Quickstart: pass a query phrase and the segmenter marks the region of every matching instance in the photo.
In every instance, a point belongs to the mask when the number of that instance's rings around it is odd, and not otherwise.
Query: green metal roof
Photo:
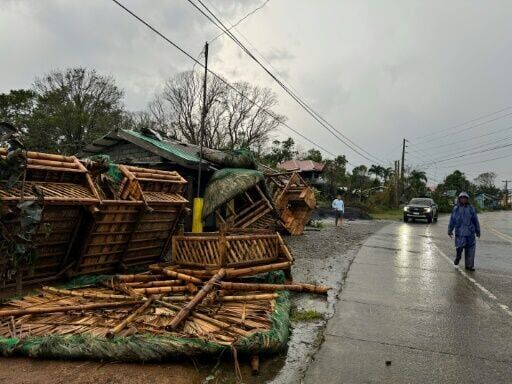
[[[198,149],[194,146],[186,145],[178,143],[174,143],[170,141],[162,141],[149,137],[137,132],[130,130],[121,130],[123,132],[157,147],[158,148],[169,153],[174,156],[178,157],[186,161],[195,163],[199,163],[200,159],[197,153]]]

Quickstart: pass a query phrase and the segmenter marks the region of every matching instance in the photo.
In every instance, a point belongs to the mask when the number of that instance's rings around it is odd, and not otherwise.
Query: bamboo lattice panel
[[[105,200],[99,208],[99,212],[94,215],[94,220],[77,269],[78,274],[103,273],[137,265],[147,265],[158,261],[165,256],[169,248],[171,237],[188,201],[181,194],[185,190],[186,182],[176,171],[162,171],[136,167],[120,165],[119,169],[124,175],[119,192],[119,200]]]
[[[182,235],[173,237],[172,260],[175,264],[194,266],[205,266],[214,267],[225,266],[229,267],[249,265],[265,264],[276,260],[280,257],[281,247],[282,245],[281,240],[277,234],[260,235],[223,235],[218,233],[206,234],[199,236]]]
[[[293,235],[299,235],[303,233],[304,227],[310,219],[314,208],[316,207],[316,200],[314,192],[304,181],[298,173],[294,173],[290,176],[283,175],[267,177],[273,185],[275,190],[273,197],[274,204],[287,231]]]

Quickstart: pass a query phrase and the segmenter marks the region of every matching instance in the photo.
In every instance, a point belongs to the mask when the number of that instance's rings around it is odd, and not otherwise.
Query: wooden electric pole
[[[512,180],[502,180],[503,183],[505,183],[505,189],[504,187],[505,195],[505,208],[508,209],[509,207],[509,200],[508,183],[511,182],[512,182]]]
[[[204,49],[205,63],[204,68],[203,95],[203,101],[201,117],[199,139],[200,143],[199,160],[198,176],[197,191],[197,197],[200,197],[201,185],[201,179],[203,163],[203,150],[204,132],[205,122],[207,110],[206,104],[207,94],[207,84],[208,62],[208,42],[206,42]]]
[[[401,162],[400,183],[400,197],[404,194],[405,188],[405,180],[404,176],[405,170],[405,157],[406,141],[407,141],[404,137],[403,141],[402,150]]]

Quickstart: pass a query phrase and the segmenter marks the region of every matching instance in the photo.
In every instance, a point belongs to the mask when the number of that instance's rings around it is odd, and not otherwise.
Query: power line
[[[211,22],[228,36],[280,86],[287,93],[311,116],[322,126],[342,143],[360,156],[371,162],[377,162],[383,165],[387,164],[384,161],[376,157],[362,148],[334,127],[288,87],[250,52],[250,50],[235,36],[232,33],[224,24],[201,0],[197,0],[202,6],[211,16],[207,15],[193,0],[186,0]],[[367,153],[367,156],[361,152]],[[211,17],[215,18],[214,22]]]
[[[508,143],[510,144],[506,144],[489,148],[487,149],[460,155],[431,162],[423,165],[435,164],[447,161],[454,159],[481,154],[481,153],[493,151],[506,148],[512,146],[512,143]]]
[[[258,11],[265,7],[270,0],[265,0],[262,4],[254,9],[248,13],[234,24],[232,24],[228,31],[235,28],[237,26],[249,17]],[[222,32],[209,41],[210,44],[220,37],[224,35],[225,33],[226,32]]]
[[[442,132],[444,132],[447,130],[454,129],[465,125],[482,119],[496,114],[507,110],[512,109],[512,106],[509,106],[502,109],[477,117],[459,124],[449,127],[421,136],[415,138],[415,139],[419,139],[432,136]]]
[[[461,143],[471,141],[480,138],[494,135],[495,134],[507,131],[512,129],[512,126],[508,126],[503,128],[502,128],[488,132],[487,133],[467,138],[457,138],[453,141],[449,141],[445,143],[437,145],[434,147],[437,149],[460,144]],[[416,146],[417,147],[419,147],[419,145],[414,143],[412,144]]]
[[[479,127],[486,124],[490,123],[512,115],[512,112],[511,112],[493,119],[474,125],[470,126],[460,130],[450,132],[444,135],[439,137],[426,140],[420,140],[420,143],[426,144],[431,142],[440,140],[450,136]]]
[[[272,112],[268,110],[249,98],[235,87],[209,68],[207,68],[208,73],[212,75],[224,83],[224,84],[244,98],[259,108],[278,123],[284,126],[316,147],[329,154],[335,157],[337,156],[305,136],[280,119]],[[129,9],[116,0],[111,0],[117,5],[133,17],[159,36],[178,50],[198,65],[206,69],[203,63],[200,62],[177,44],[175,43],[154,27]]]
[[[431,159],[429,160],[437,161],[435,160],[440,159],[447,155],[455,155],[463,153],[483,147],[494,144],[501,143],[505,141],[510,140],[512,139],[512,135],[507,137],[501,138],[493,141],[481,144],[479,144],[464,148],[460,150],[455,152],[451,151],[440,155],[439,157]]]

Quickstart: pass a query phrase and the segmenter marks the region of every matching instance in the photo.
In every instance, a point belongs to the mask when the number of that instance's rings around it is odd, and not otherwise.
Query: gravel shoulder
[[[357,251],[365,239],[386,225],[386,221],[371,221],[365,220],[345,221],[343,228],[335,228],[331,219],[323,220],[324,229],[316,230],[308,230],[301,236],[284,238],[296,259],[292,272],[294,279],[301,282],[322,284],[333,287],[327,298],[316,295],[298,294],[293,297],[294,312],[298,314],[313,310],[317,318],[309,321],[296,320],[292,321],[293,330],[287,355],[261,358],[260,376],[251,376],[248,362],[240,357],[239,362],[244,383],[296,383],[300,382],[323,339],[323,334],[327,321],[334,313],[337,297],[342,288],[343,282]],[[176,383],[201,383],[205,382],[232,383],[237,382],[233,362],[229,356],[214,369],[216,361],[205,361],[191,360],[161,364],[122,364],[85,361],[67,361],[35,360],[27,358],[0,358],[0,384],[89,383],[99,384],[108,383],[130,383],[150,382],[154,384],[171,382]],[[210,381],[206,379],[213,371],[221,372]]]

